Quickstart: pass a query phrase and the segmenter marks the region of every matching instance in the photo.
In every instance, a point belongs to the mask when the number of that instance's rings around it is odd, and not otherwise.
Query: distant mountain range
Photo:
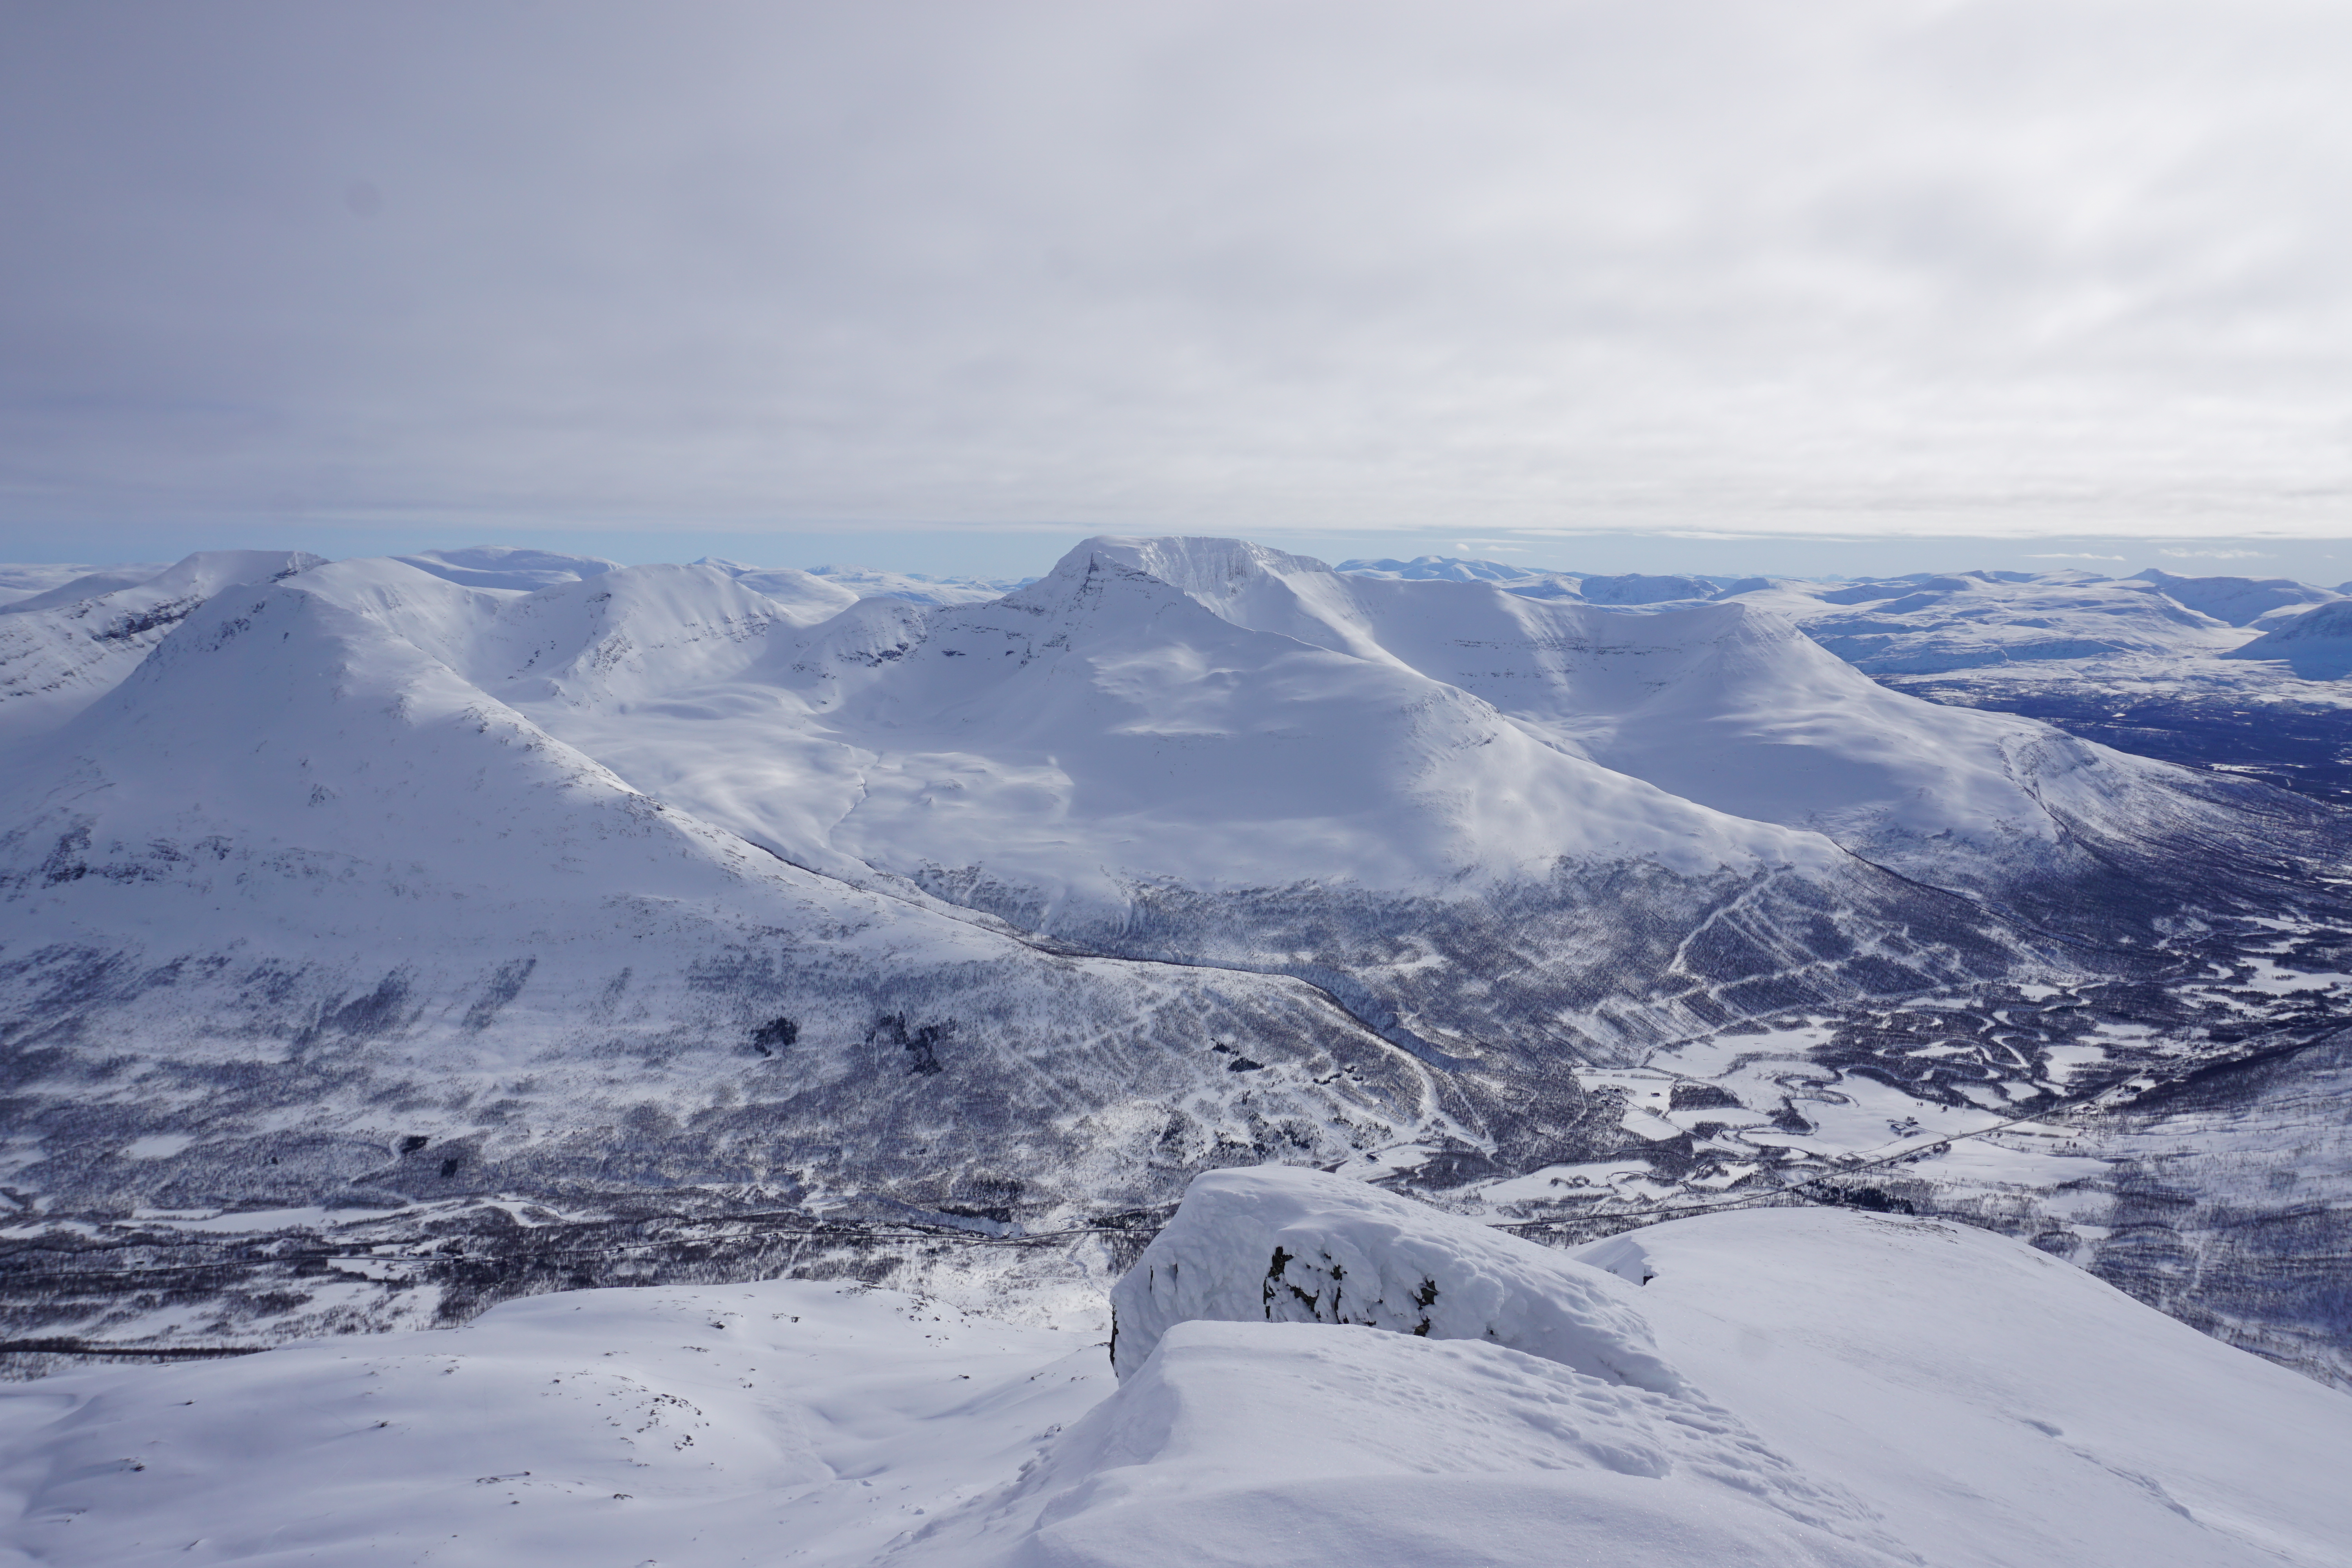
[[[1518,1214],[1601,1213],[1642,1192],[1779,1191],[1915,1137],[1935,1142],[2243,1056],[2227,987],[2284,997],[2276,954],[2334,931],[2352,826],[2336,806],[2229,767],[2174,766],[2024,717],[1909,696],[1886,680],[2128,660],[2305,686],[2262,647],[2330,641],[2340,595],[2253,580],[1969,573],[1864,584],[1540,574],[1475,561],[1320,563],[1235,540],[1098,538],[1027,584],[475,549],[352,562],[247,552],[83,575],[0,607],[0,1048],[10,1066],[6,1194],[26,1217],[255,1207],[376,1212],[506,1194],[566,1203],[717,1189],[847,1218],[1018,1226],[1166,1202],[1198,1168],[1272,1158],[1346,1169]],[[2254,1342],[2304,1309],[2173,1305]]]

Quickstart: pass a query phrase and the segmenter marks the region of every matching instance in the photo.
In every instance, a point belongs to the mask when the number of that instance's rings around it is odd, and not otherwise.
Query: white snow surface
[[[0,563],[0,615],[61,603],[70,603],[149,580],[170,568],[170,562],[104,565],[63,563]]]
[[[796,625],[813,625],[856,603],[864,594],[831,577],[795,568],[758,568],[719,558],[703,557],[693,564],[714,567],[727,574],[739,584],[777,602]]]
[[[2016,581],[2014,574],[1967,572],[1851,584],[1779,581],[1727,595],[1794,620],[1832,653],[1873,675],[1923,674],[2029,661],[2083,659],[2139,653],[2196,658],[2215,656],[2246,640],[2249,634],[2227,622],[2174,602],[2152,581],[2083,579],[2071,573]]]
[[[756,1563],[1270,1568],[1306,1557],[1376,1568],[1601,1563],[1677,1568],[1914,1563],[1943,1568],[2336,1568],[2352,1527],[2341,1457],[2352,1448],[2352,1399],[2206,1338],[2026,1246],[1949,1224],[1810,1209],[1759,1209],[1657,1225],[1555,1259],[1583,1314],[1641,1325],[1685,1381],[1675,1394],[1637,1387],[1482,1338],[1440,1339],[1354,1324],[1195,1319],[1174,1322],[1123,1380],[1080,1327],[992,1323],[925,1299],[816,1281],[559,1293],[501,1305],[464,1330],[323,1340],[228,1362],[87,1370],[0,1390],[0,1560],[102,1568],[168,1563],[712,1564]],[[1450,1236],[1478,1256],[1496,1239],[1396,1216],[1387,1194],[1315,1187],[1325,1234],[1422,1250]],[[1205,1178],[1236,1247],[1256,1246],[1229,1222],[1237,1190],[1295,1212],[1299,1190],[1264,1172]]]
[[[826,564],[807,569],[809,574],[851,592],[856,597],[886,597],[919,605],[940,605],[976,603],[996,598],[1022,585],[1027,579],[982,579],[896,572],[847,564]]]
[[[1837,843],[1949,886],[1998,881],[2008,863],[2053,852],[2066,835],[2051,806],[2144,823],[2183,809],[2177,770],[2074,740],[2034,721],[1935,705],[1881,688],[1747,601],[1627,615],[1504,592],[1486,583],[1364,577],[1234,540],[1098,539],[1072,551],[1046,579],[988,602],[944,605],[849,596],[848,577],[706,564],[615,568],[597,560],[488,549],[310,567],[299,587],[352,613],[394,663],[415,652],[646,792],[798,863],[846,878],[951,876],[1012,889],[1043,926],[1117,917],[1138,883],[1158,880],[1213,890],[1319,883],[1418,892],[1545,877],[1560,863],[1649,860],[1685,875],[1838,864]],[[123,595],[190,598],[175,583],[205,562],[205,592],[284,569],[199,556],[145,585],[0,624],[0,725],[36,734],[114,684],[163,634],[93,645],[80,623],[124,613]],[[523,578],[581,574],[520,593]]]
[[[1592,1377],[1665,1394],[1689,1394],[1688,1385],[1656,1353],[1644,1322],[1609,1289],[1609,1277],[1560,1253],[1343,1177],[1292,1167],[1268,1166],[1203,1173],[1192,1181],[1176,1215],[1113,1291],[1114,1363],[1122,1378],[1141,1371],[1173,1326],[1193,1321],[1358,1324],[1433,1340],[1476,1340],[1562,1364]]]
[[[431,551],[392,558],[462,586],[517,592],[527,592],[597,576],[615,569],[619,563],[606,559],[524,548],[478,546],[450,550]]]
[[[1502,583],[1530,582],[1551,577],[1567,577],[1572,584],[1576,574],[1545,572],[1496,562],[1424,555],[1408,561],[1391,558],[1345,560],[1333,568],[1339,573],[1393,580],[1486,581]]]
[[[2221,656],[2234,660],[2278,660],[2295,676],[2305,679],[2336,680],[2352,674],[2352,600],[2336,600],[2322,604]]]
[[[322,558],[298,552],[230,551],[198,552],[153,575],[134,576],[144,568],[97,574],[0,611],[0,739],[20,742],[57,729],[122,681],[174,627],[226,586],[280,581],[322,563]]]
[[[2284,578],[2256,579],[2239,576],[2184,577],[2153,568],[2136,574],[2136,580],[2152,583],[2168,597],[2185,607],[2236,626],[2245,626],[2342,598],[2341,593]]]

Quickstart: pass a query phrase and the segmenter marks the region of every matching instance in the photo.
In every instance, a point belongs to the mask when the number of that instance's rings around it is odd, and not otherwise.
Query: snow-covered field
[[[1121,1369],[1115,1377],[1099,1306],[1022,1328],[892,1291],[804,1281],[562,1293],[507,1304],[459,1330],[322,1341],[206,1364],[78,1373],[0,1390],[0,1538],[13,1561],[116,1568],[149,1563],[769,1564],[1278,1565],[1308,1557],[1375,1568],[1484,1563],[2086,1565],[2340,1564],[2351,1531],[2352,1399],[2213,1342],[2029,1247],[1945,1222],[1769,1208],[1659,1226],[1567,1257],[1333,1176],[1272,1169],[1207,1177],[1120,1291]]]

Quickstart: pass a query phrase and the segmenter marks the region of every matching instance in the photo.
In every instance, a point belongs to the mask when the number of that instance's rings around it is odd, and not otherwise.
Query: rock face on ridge
[[[1675,1396],[1690,1394],[1689,1384],[1657,1354],[1647,1323],[1612,1290],[1606,1274],[1567,1256],[1347,1178],[1294,1167],[1265,1166],[1208,1173],[1194,1178],[1176,1213],[1113,1290],[1113,1365],[1123,1379],[1141,1369],[1170,1328],[1192,1321],[1350,1324],[1437,1340],[1471,1339],[1502,1345],[1609,1381]]]

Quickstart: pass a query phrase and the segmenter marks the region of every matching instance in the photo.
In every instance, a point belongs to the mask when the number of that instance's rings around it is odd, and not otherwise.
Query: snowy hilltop
[[[2326,1564],[2352,1532],[2339,1457],[2352,1443],[2352,1399],[2211,1342],[2026,1246],[1947,1223],[1781,1207],[1681,1220],[1572,1252],[1538,1247],[1360,1184],[1306,1170],[1261,1167],[1204,1175],[1118,1287],[1116,1375],[1093,1307],[1017,1325],[916,1295],[809,1279],[560,1293],[507,1304],[461,1331],[321,1341],[211,1364],[89,1371],[0,1391],[0,1458],[20,1500],[0,1544],[59,1568],[251,1561],[740,1563],[1272,1567],[1302,1552],[1370,1567],[1601,1561],[1654,1568],[1889,1568]]]

